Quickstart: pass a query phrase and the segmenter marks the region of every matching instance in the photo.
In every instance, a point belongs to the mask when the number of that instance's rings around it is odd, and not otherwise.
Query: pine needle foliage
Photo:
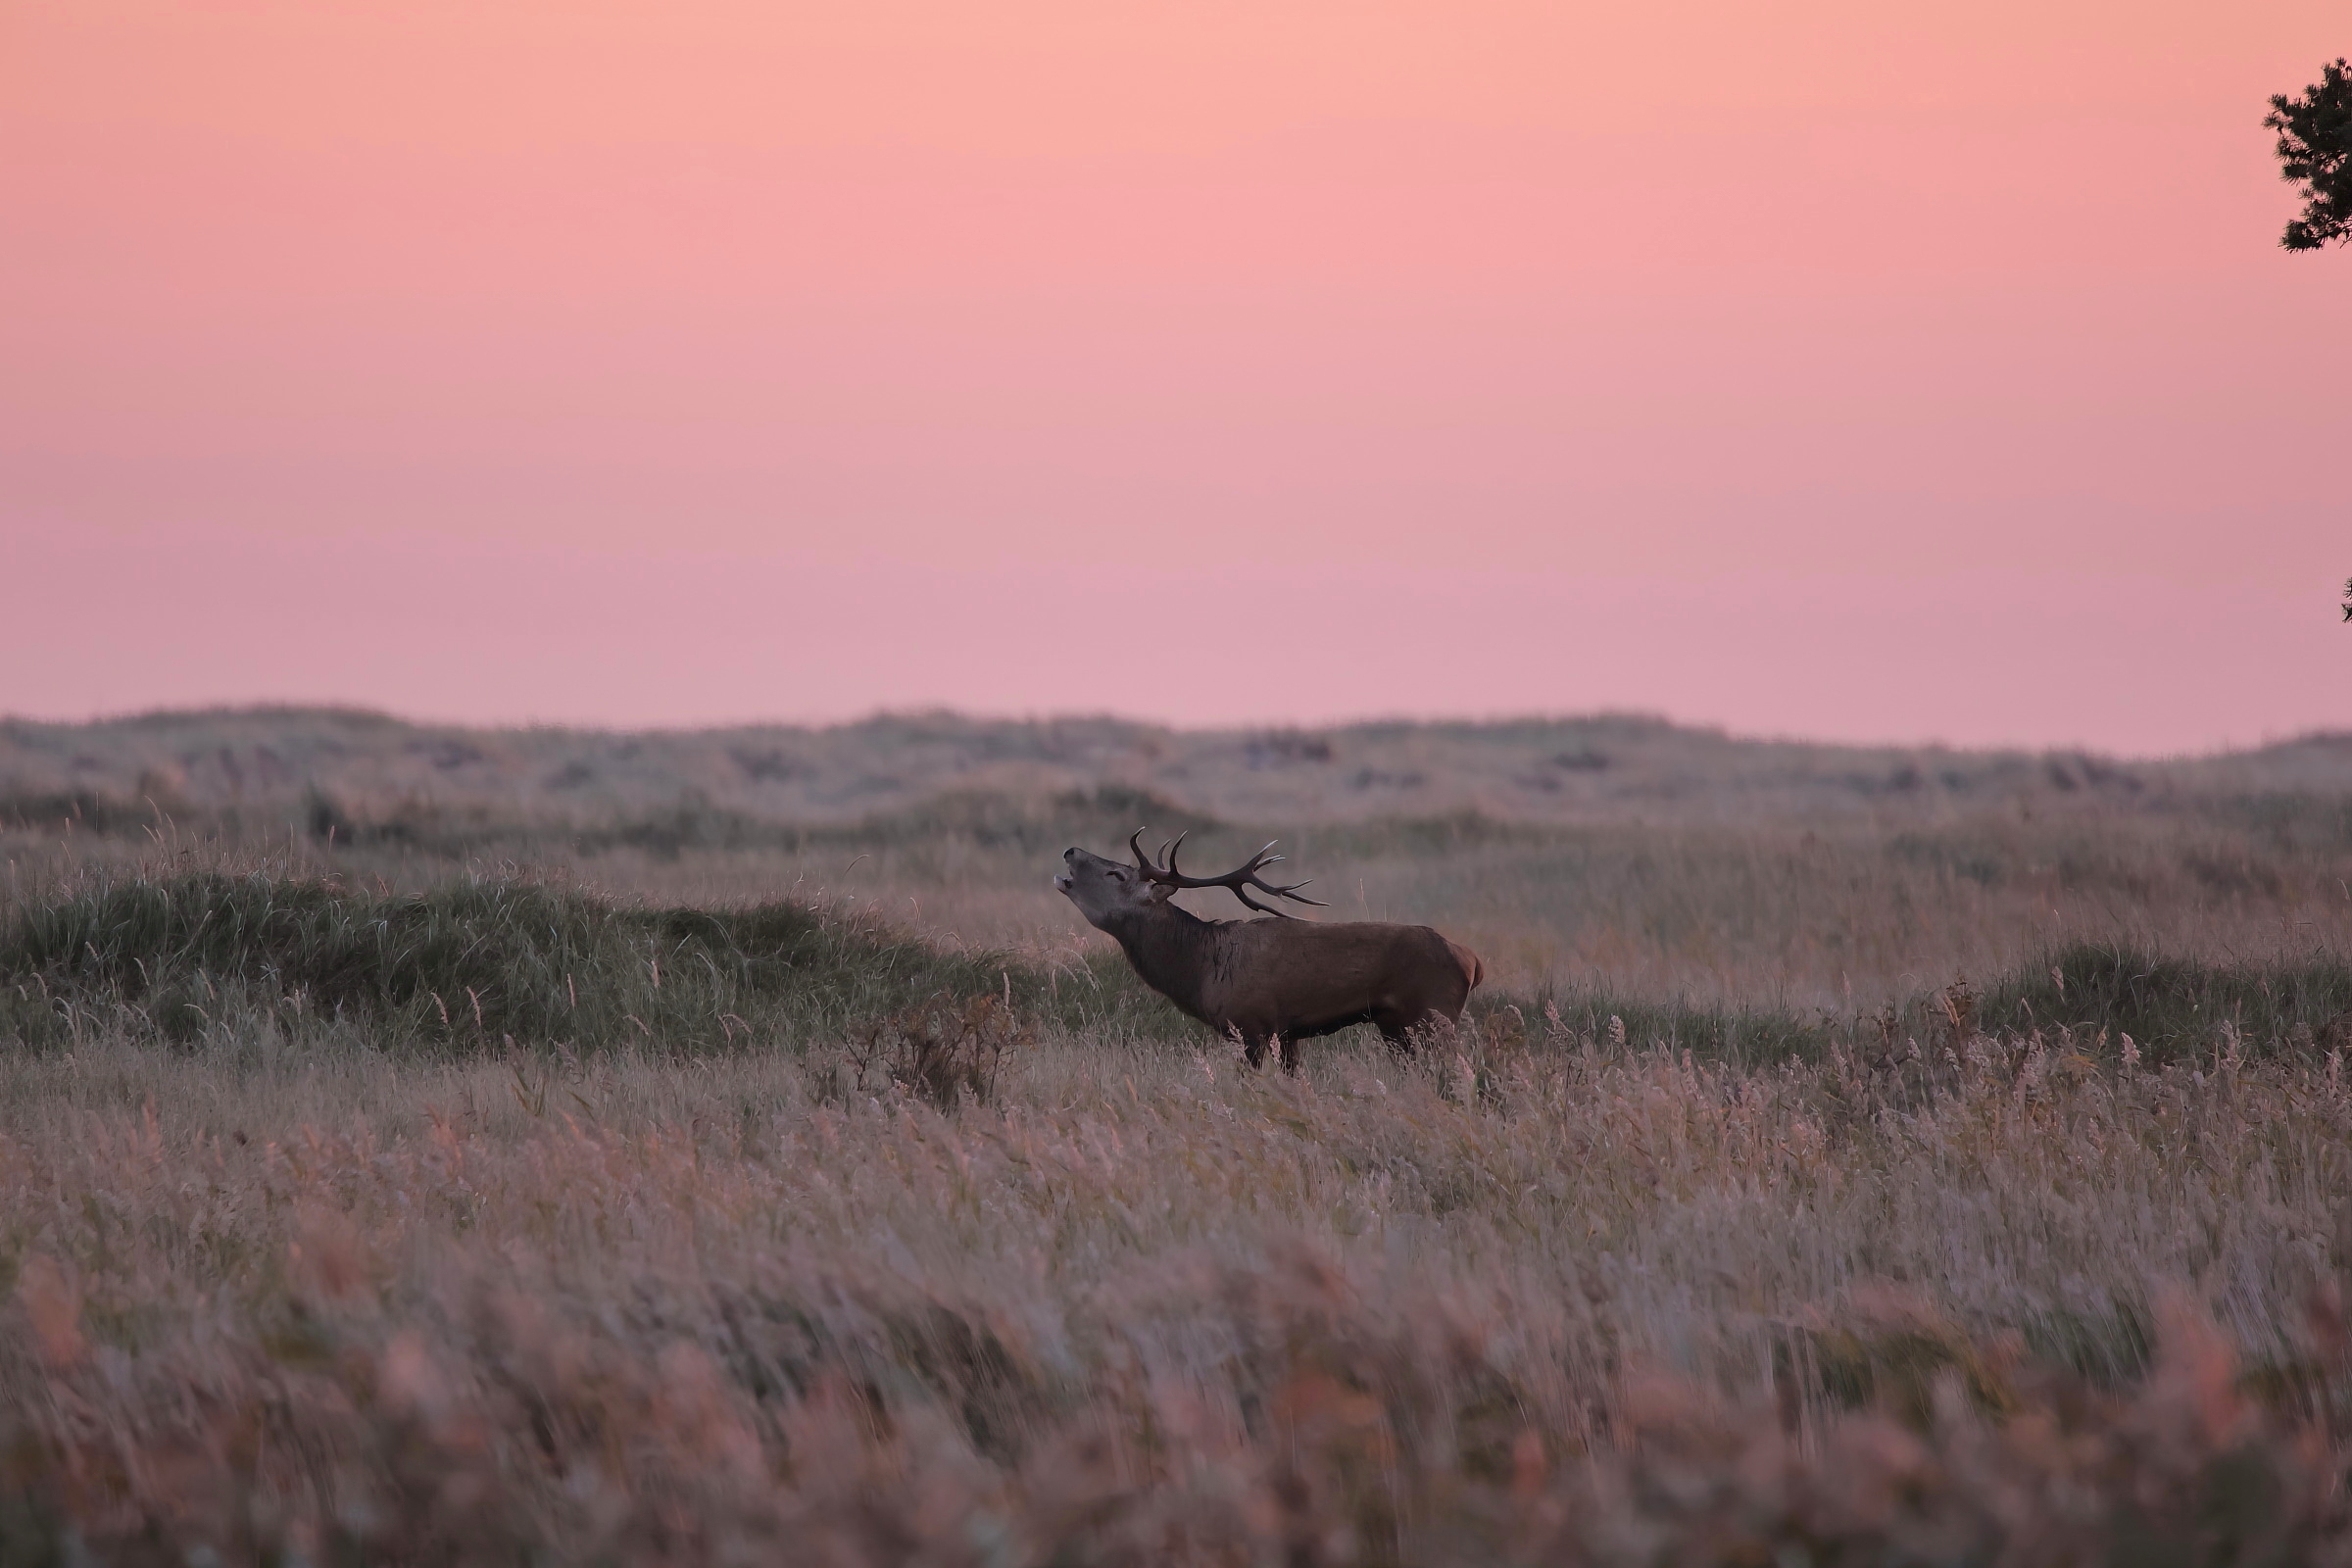
[[[2293,251],[2315,250],[2331,241],[2340,243],[2352,238],[2352,71],[2341,58],[2323,67],[2322,81],[2308,86],[2302,96],[2275,95],[2264,125],[2279,133],[2277,148],[2284,180],[2305,186],[2306,205],[2302,216],[2286,223],[2280,246]]]

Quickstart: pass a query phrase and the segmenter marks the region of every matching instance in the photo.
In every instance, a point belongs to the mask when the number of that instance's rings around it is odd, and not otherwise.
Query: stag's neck
[[[1204,1017],[1204,993],[1222,923],[1205,921],[1168,903],[1151,912],[1132,915],[1104,928],[1119,943],[1139,976],[1195,1017]]]

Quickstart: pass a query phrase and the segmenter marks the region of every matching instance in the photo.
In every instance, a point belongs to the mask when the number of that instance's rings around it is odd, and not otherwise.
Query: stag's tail
[[[1483,962],[1476,954],[1459,944],[1447,939],[1446,945],[1460,967],[1468,985],[1472,990],[1482,984],[1485,977]]]

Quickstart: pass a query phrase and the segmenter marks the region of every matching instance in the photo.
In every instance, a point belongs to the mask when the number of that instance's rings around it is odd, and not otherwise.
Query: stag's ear
[[[1160,904],[1169,901],[1178,890],[1171,884],[1153,881],[1148,884],[1149,897],[1153,904]]]

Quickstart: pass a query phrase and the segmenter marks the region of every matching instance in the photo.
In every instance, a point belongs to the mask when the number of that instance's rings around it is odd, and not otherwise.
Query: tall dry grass
[[[1019,951],[1054,963],[1102,946],[1048,886],[1053,859],[1069,843],[1109,851],[1138,825],[1191,830],[1197,855],[1240,857],[1274,836],[1341,916],[1436,921],[1472,944],[1510,990],[1579,988],[1646,999],[1865,1012],[1966,976],[1979,981],[2080,940],[2183,957],[2259,959],[2352,947],[2352,741],[2324,735],[2231,757],[2126,763],[2091,757],[1828,747],[1749,741],[1625,716],[1482,724],[1366,724],[1316,732],[1179,732],[1104,719],[1018,723],[908,714],[831,728],[622,735],[542,729],[491,733],[407,725],[378,714],[285,710],[152,715],[76,727],[0,720],[0,863],[19,882],[88,864],[135,865],[158,853],[270,857],[316,871],[413,892],[466,872],[535,866],[611,896],[700,906],[821,897],[949,944]]]
[[[2352,834],[2242,819],[2226,801],[2130,812],[2093,803],[2063,812],[1987,811],[1925,826],[1912,820],[1567,826],[1465,818],[1245,826],[1199,821],[1189,850],[1234,862],[1273,836],[1339,917],[1435,922],[1479,950],[1498,984],[1520,994],[1575,988],[1660,1002],[1770,1005],[1796,1012],[1873,1010],[1966,977],[1980,984],[2072,943],[2092,942],[2185,957],[2262,961],[2352,949]],[[466,876],[526,871],[624,901],[713,908],[793,899],[852,909],[947,946],[1008,951],[1045,965],[1084,964],[1110,952],[1049,885],[1060,850],[1071,842],[1114,853],[1135,823],[1109,807],[997,802],[1001,814],[887,816],[843,833],[774,827],[753,842],[659,847],[587,841],[517,824],[452,839],[349,847],[285,824],[231,832],[161,819],[144,831],[0,834],[0,870],[22,903],[94,868],[129,875],[142,867],[253,865],[392,891],[421,892]],[[1193,899],[1210,916],[1234,912],[1205,893]]]
[[[0,1096],[0,1253],[14,1299],[0,1326],[10,1551],[84,1549],[103,1560],[335,1559],[937,1562],[2075,1561],[2142,1540],[2207,1562],[2343,1544],[2343,1200],[2352,1190],[2352,1097],[2336,1059],[2103,1070],[2058,1044],[1958,1038],[1907,1061],[1719,1068],[1539,1025],[1414,1064],[1341,1051],[1294,1082],[1181,1050],[1050,1037],[1006,1060],[988,1103],[849,1088],[845,1056],[412,1062],[255,1034],[194,1055],[105,1039],[16,1063]]]
[[[1241,736],[899,719],[833,732],[654,738],[428,733],[362,716],[239,714],[0,729],[0,764],[31,757],[0,834],[0,1562],[1872,1563],[2318,1562],[2351,1558],[2352,1337],[2342,1313],[2352,1254],[2352,787],[2333,744],[2175,766],[1749,747],[1633,721]],[[1256,1074],[1135,989],[1043,881],[1064,842],[1109,848],[1146,812],[1212,856],[1279,833],[1342,914],[1433,920],[1483,950],[1497,978],[1468,1031],[1407,1062],[1345,1036],[1309,1053],[1301,1079]]]

